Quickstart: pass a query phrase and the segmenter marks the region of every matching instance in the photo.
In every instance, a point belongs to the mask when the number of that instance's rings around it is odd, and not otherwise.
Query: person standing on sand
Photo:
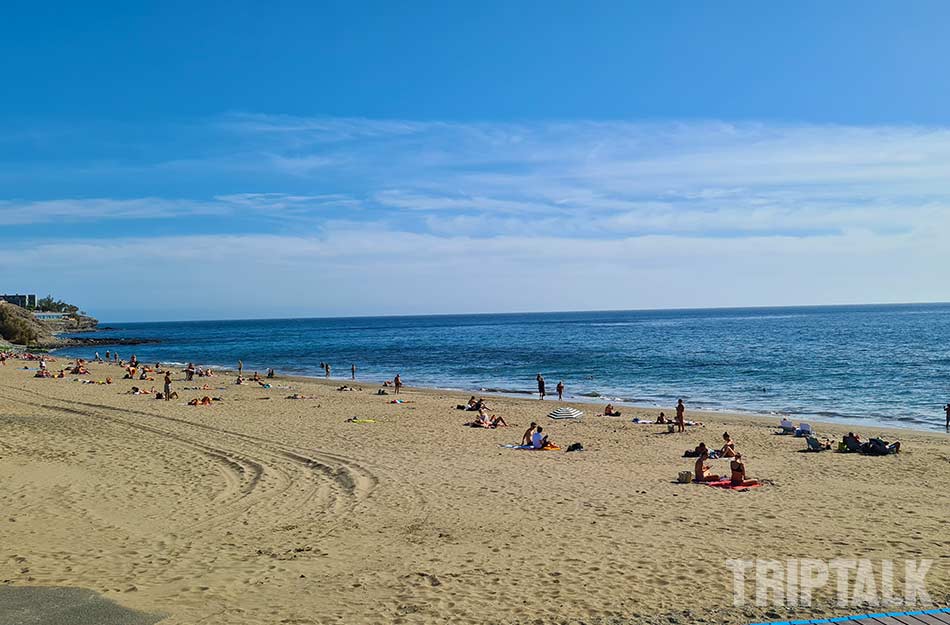
[[[394,389],[394,394],[399,394],[402,386],[401,376],[397,373],[393,381]]]
[[[685,406],[683,400],[679,398],[676,408],[676,423],[679,433],[685,432]]]
[[[243,362],[242,360],[238,360],[238,372],[239,376],[237,377],[242,377],[243,367]]]
[[[542,400],[545,398],[545,383],[544,379],[539,372],[536,377],[537,385],[538,387],[539,399]]]
[[[169,402],[171,394],[171,384],[170,371],[166,371],[164,379],[164,400]]]
[[[558,401],[562,401],[563,396],[564,386],[563,381],[559,381],[556,387],[556,389],[558,397]]]
[[[351,364],[351,379],[354,380],[356,379],[356,371],[357,369],[355,364]]]

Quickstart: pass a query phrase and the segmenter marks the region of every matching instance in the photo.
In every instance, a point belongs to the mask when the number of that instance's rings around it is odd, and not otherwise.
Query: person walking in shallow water
[[[564,387],[563,381],[559,381],[556,387],[556,389],[558,397],[558,401],[562,401],[563,397]]]
[[[685,406],[683,400],[679,398],[676,408],[676,423],[678,432],[685,432]]]
[[[539,399],[542,400],[545,398],[545,382],[543,378],[539,372],[536,377],[539,395]]]
[[[351,364],[351,379],[354,380],[356,379],[356,371],[357,369],[355,364]]]
[[[331,366],[328,362],[325,365],[325,377],[330,379],[331,375]]]
[[[238,373],[240,378],[242,376],[243,368],[243,362],[242,360],[238,360]]]
[[[946,429],[950,430],[950,403],[948,403],[944,408],[946,416],[946,426],[945,424]]]

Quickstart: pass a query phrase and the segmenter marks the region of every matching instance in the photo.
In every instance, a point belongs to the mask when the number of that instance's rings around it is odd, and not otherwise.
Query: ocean
[[[112,328],[83,336],[155,339],[161,343],[118,347],[121,359],[136,354],[139,360],[233,368],[241,358],[246,372],[263,371],[270,367],[287,374],[322,376],[321,361],[331,363],[333,378],[349,379],[351,364],[357,364],[359,380],[376,383],[400,373],[405,384],[518,395],[535,391],[535,374],[543,373],[550,392],[563,379],[568,397],[602,404],[622,402],[670,410],[681,396],[690,408],[750,412],[865,424],[937,429],[945,427],[942,406],[950,400],[950,304],[459,315],[208,321],[100,324]],[[65,353],[88,358],[110,347],[69,347]]]

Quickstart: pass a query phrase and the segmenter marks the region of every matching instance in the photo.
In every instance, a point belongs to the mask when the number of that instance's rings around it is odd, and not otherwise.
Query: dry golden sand
[[[740,416],[689,414],[708,423],[683,435],[667,435],[662,426],[635,425],[628,418],[655,412],[627,409],[622,419],[591,415],[597,406],[577,405],[588,413],[579,422],[556,422],[543,417],[555,402],[492,397],[490,405],[517,427],[490,431],[460,427],[470,414],[453,409],[467,394],[410,389],[401,396],[414,403],[393,406],[368,382],[357,392],[336,392],[337,382],[279,379],[274,382],[319,399],[288,401],[288,388],[237,387],[221,376],[212,380],[224,401],[206,409],[183,404],[205,392],[184,391],[180,373],[173,377],[182,399],[168,403],[124,394],[136,382],[119,380],[109,387],[34,378],[15,360],[0,370],[0,583],[79,586],[97,590],[132,608],[169,613],[170,624],[357,623],[738,623],[788,613],[767,608],[732,609],[731,575],[722,563],[726,558],[932,558],[935,562],[927,579],[929,592],[940,603],[950,594],[949,446],[945,435],[897,431],[906,451],[894,457],[799,453],[802,440],[772,435],[768,422]],[[693,466],[681,453],[701,440],[714,445],[725,428],[733,434],[753,476],[773,483],[744,493],[673,483],[677,473]],[[532,419],[542,423],[557,443],[583,442],[583,453],[521,452],[498,447],[516,441]],[[119,377],[117,367],[93,365],[91,378]],[[377,419],[372,425],[346,423],[350,416]],[[820,426],[819,432],[840,436],[842,427]],[[807,614],[832,614],[825,601]],[[885,432],[862,427],[865,435]]]

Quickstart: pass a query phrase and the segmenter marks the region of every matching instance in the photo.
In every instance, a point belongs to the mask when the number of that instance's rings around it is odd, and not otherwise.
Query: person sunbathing
[[[842,442],[848,452],[862,452],[863,443],[858,435],[852,432],[850,432],[842,438]]]
[[[618,417],[621,416],[620,411],[614,409],[613,404],[608,404],[604,409],[604,416]]]
[[[671,421],[666,418],[664,413],[662,411],[655,422],[657,424],[664,424],[671,423]]]
[[[709,459],[708,450],[704,449],[700,456],[697,459],[694,466],[695,482],[719,481],[721,476],[710,473],[711,467],[705,463]]]
[[[862,453],[869,455],[886,455],[898,453],[900,450],[901,444],[900,442],[888,443],[882,439],[878,438],[871,438],[866,444],[862,446]]]
[[[741,454],[736,454],[730,464],[731,475],[730,482],[733,486],[747,486],[757,484],[757,480],[751,480],[746,478],[746,470]]]
[[[200,400],[196,398],[189,401],[188,404],[194,406],[212,406],[212,398],[208,396],[203,396]]]
[[[484,408],[479,411],[478,418],[472,423],[476,427],[490,428],[507,427],[508,425],[504,418],[499,416],[490,416]]]
[[[476,399],[475,396],[471,396],[464,408],[470,411],[477,411],[479,408],[479,403]]]
[[[683,455],[685,457],[700,457],[704,455],[708,456],[709,452],[707,447],[704,442],[700,442],[697,447],[692,450],[686,450]]]
[[[531,422],[528,428],[523,435],[521,443],[522,446],[527,446],[532,444],[532,436],[535,430],[538,427],[536,422]]]
[[[719,456],[723,458],[728,457],[733,457],[737,455],[735,449],[735,444],[728,432],[724,432],[722,436],[724,444],[720,451]]]

